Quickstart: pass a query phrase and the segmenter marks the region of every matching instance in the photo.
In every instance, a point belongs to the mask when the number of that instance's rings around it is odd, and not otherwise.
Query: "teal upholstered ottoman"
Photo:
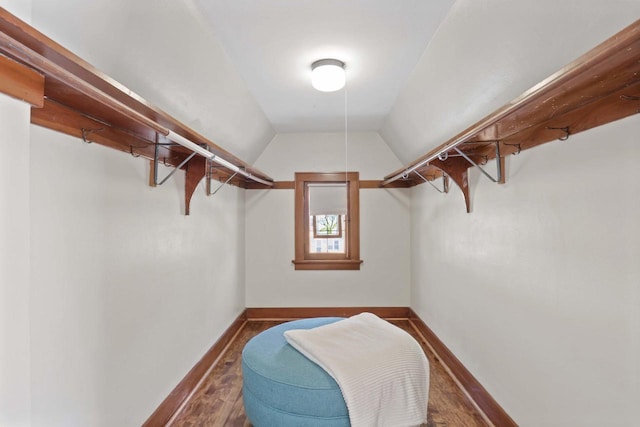
[[[242,354],[243,388],[243,397],[246,415],[254,427],[346,427],[350,426],[347,408],[338,385],[333,378],[322,369],[288,344],[284,336],[285,331],[291,329],[308,329],[335,322],[342,319],[333,317],[305,319],[289,322],[273,327],[257,335],[246,344]]]

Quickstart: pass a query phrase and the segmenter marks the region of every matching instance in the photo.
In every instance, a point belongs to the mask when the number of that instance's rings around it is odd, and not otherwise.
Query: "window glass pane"
[[[324,237],[328,238],[335,237],[341,237],[342,233],[341,215],[315,215],[310,217],[312,221],[314,221],[315,230],[314,237],[316,238],[320,238]]]
[[[309,247],[311,253],[345,253],[345,236],[347,235],[345,215],[310,215],[309,220]]]

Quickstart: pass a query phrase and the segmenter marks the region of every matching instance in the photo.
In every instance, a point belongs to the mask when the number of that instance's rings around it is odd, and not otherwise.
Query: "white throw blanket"
[[[428,361],[419,343],[405,331],[370,313],[362,313],[353,317],[308,330],[289,330],[285,332],[286,339],[295,348],[330,374],[339,385],[347,406],[352,427],[370,427],[374,426],[395,427],[415,426],[427,422],[427,408],[429,381],[429,368]]]

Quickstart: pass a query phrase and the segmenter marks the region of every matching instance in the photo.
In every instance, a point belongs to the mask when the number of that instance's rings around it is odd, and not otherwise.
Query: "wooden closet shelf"
[[[41,75],[44,79],[44,94],[34,79],[21,81],[13,79],[9,89],[0,86],[1,91],[32,104],[32,123],[39,125],[131,154],[156,161],[155,146],[159,145],[157,160],[168,166],[177,167],[191,155],[191,150],[174,143],[167,136],[172,131],[199,145],[245,172],[267,182],[273,181],[270,177],[235,156],[148,102],[141,97],[0,7],[0,74],[14,74],[20,69]],[[197,156],[181,166],[187,171],[192,163],[202,172],[200,178],[192,173],[191,180],[199,182],[203,177],[225,181],[233,175],[233,171],[217,166],[212,166],[213,174],[198,165],[205,159]],[[251,187],[264,186],[238,173],[228,183],[246,188],[251,181]],[[191,194],[185,194],[187,213]]]
[[[640,19],[527,91],[517,98],[403,168],[384,177],[386,185],[401,179],[413,186],[425,182],[414,171],[418,172],[430,181],[439,177],[442,172],[448,174],[463,191],[469,212],[467,178],[467,171],[472,165],[458,154],[455,147],[480,165],[496,158],[496,143],[501,157],[517,153],[551,141],[568,139],[572,135],[640,112]],[[502,168],[504,173],[504,162],[501,158]]]

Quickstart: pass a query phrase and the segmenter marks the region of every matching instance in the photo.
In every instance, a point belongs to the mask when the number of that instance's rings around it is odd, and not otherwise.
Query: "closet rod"
[[[389,184],[401,178],[405,179],[412,173],[417,171],[421,167],[429,164],[432,160],[436,159],[443,153],[445,153],[451,149],[456,147],[465,141],[462,139],[458,139],[457,142],[448,145],[442,149],[416,164],[389,178],[383,181],[381,185],[384,186]]]
[[[222,158],[209,151],[205,148],[195,143],[171,130],[170,129],[167,138],[181,145],[226,168],[247,178],[259,183],[270,187],[274,185],[274,183],[255,176],[251,174]]]

